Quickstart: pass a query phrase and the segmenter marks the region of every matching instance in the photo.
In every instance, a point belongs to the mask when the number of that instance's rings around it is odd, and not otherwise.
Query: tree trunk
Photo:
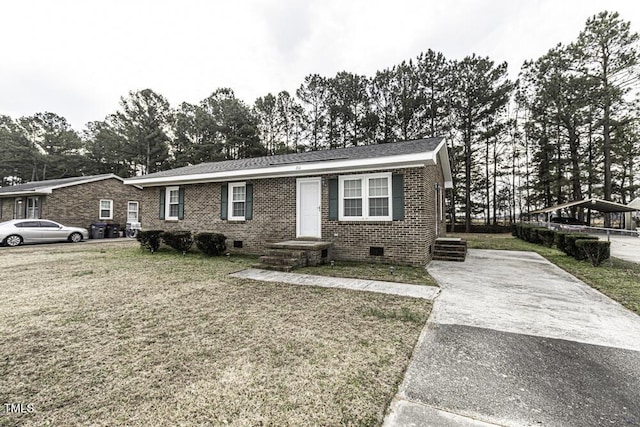
[[[578,149],[579,147],[579,139],[574,127],[570,126],[568,130],[569,132],[569,142],[572,171],[571,179],[572,183],[572,196],[573,200],[578,200],[582,199],[581,185],[580,178],[580,161]]]
[[[494,171],[492,181],[493,199],[492,204],[493,202],[493,219],[492,223],[494,226],[497,225],[497,169],[498,171],[497,165],[498,161],[497,150],[497,139],[494,139],[493,146],[493,159]]]
[[[485,154],[485,186],[486,196],[485,194],[486,212],[485,225],[490,225],[490,219],[491,215],[490,206],[491,203],[490,198],[490,185],[489,156],[490,149],[489,148],[489,142],[488,138],[485,142],[486,147]]]
[[[612,187],[611,164],[612,164],[611,157],[611,147],[610,124],[610,107],[607,100],[604,107],[603,128],[603,143],[604,165],[604,200],[611,200]],[[611,217],[609,213],[604,213],[604,227],[611,227]]]
[[[465,142],[464,152],[465,174],[465,232],[469,233],[471,230],[471,159],[471,132],[469,128],[465,132]],[[469,122],[467,126],[470,126]]]

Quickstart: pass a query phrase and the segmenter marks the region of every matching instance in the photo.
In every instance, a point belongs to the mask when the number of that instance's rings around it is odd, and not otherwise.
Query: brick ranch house
[[[101,174],[103,175],[86,176],[39,181],[10,186],[0,187],[0,221],[15,219],[48,219],[67,225],[87,228],[91,223],[102,222],[125,225],[127,221],[139,218],[140,204],[142,192],[139,187],[124,184],[123,179],[113,174]]]
[[[124,183],[143,187],[141,209],[143,229],[206,231],[218,232],[227,236],[228,247],[248,253],[262,254],[270,243],[296,239],[316,240],[329,243],[332,258],[339,260],[372,260],[420,265],[431,260],[435,239],[445,233],[445,188],[452,188],[452,179],[446,143],[442,137],[401,142],[199,164],[128,179]]]

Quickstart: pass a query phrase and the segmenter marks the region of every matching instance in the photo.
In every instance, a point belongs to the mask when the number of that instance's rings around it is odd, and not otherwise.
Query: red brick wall
[[[334,259],[379,261],[421,265],[426,264],[431,258],[429,249],[435,241],[435,181],[443,187],[442,174],[439,167],[433,167],[377,171],[372,172],[391,172],[404,174],[405,201],[405,219],[401,221],[375,222],[328,221],[328,180],[338,175],[322,175],[322,240],[334,242]],[[253,219],[246,221],[229,221],[220,219],[221,183],[214,183],[185,185],[184,219],[177,221],[158,220],[160,187],[148,187],[143,190],[141,207],[143,229],[210,231],[222,233],[228,237],[228,247],[232,247],[234,239],[242,241],[244,252],[259,254],[263,251],[265,242],[296,239],[296,177],[246,181],[253,183]],[[370,246],[380,246],[384,248],[384,256],[369,256]],[[444,235],[444,225],[438,230]]]
[[[125,185],[118,179],[113,178],[99,181],[57,189],[42,202],[41,207],[41,218],[51,219],[70,226],[88,227],[91,223],[98,222],[116,223],[123,227],[126,223],[128,201],[137,201],[141,204],[142,191],[136,187]],[[113,220],[99,220],[100,199],[113,200]]]

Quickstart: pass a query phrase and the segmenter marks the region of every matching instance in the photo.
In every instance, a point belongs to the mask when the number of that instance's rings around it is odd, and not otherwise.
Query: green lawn
[[[468,248],[508,250],[533,251],[538,253],[550,261],[621,304],[640,315],[640,265],[614,258],[606,261],[599,267],[594,267],[587,261],[577,261],[573,258],[554,248],[548,248],[541,245],[529,243],[514,237],[509,234],[464,234],[459,233],[450,235],[454,237],[460,237],[468,241]]]
[[[191,253],[185,257],[166,249],[152,255],[132,246],[113,246],[98,244],[72,244],[6,248],[0,252],[3,285],[0,289],[0,341],[2,368],[0,379],[0,403],[33,404],[34,413],[0,415],[1,426],[86,425],[174,426],[179,425],[294,425],[379,425],[400,382],[432,305],[427,301],[382,294],[271,283],[229,278],[228,273],[248,267],[255,258],[207,258]]]

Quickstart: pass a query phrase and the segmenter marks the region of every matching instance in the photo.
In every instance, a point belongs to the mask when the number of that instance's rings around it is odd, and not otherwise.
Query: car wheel
[[[18,235],[9,235],[4,241],[5,244],[12,247],[19,246],[23,241],[22,237]]]
[[[82,235],[79,233],[72,233],[69,237],[69,241],[75,243],[82,241]]]

